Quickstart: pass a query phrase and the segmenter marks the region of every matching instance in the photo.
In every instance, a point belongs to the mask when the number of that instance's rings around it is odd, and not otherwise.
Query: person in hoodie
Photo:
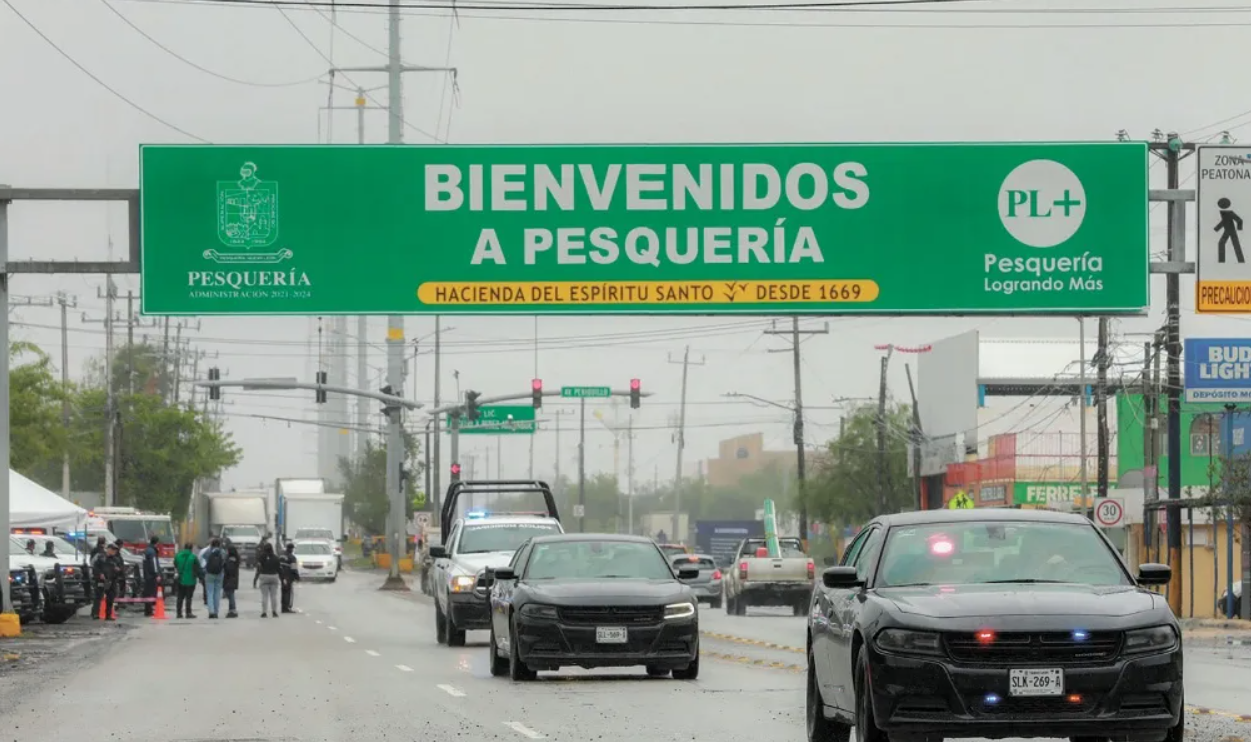
[[[177,618],[195,618],[192,609],[193,598],[201,567],[197,556],[191,543],[187,543],[175,556],[174,563],[178,578],[177,607]]]
[[[212,619],[218,619],[223,588],[226,563],[226,551],[222,548],[220,539],[214,537],[210,543],[210,549],[203,558],[204,570],[204,585],[207,595],[208,617]]]
[[[280,584],[280,575],[282,564],[271,543],[265,543],[260,550],[253,582],[254,588],[260,586],[262,601],[262,618],[269,617],[271,611],[274,618],[279,617],[278,595]]]
[[[239,586],[239,573],[241,562],[241,558],[237,547],[232,544],[227,547],[223,586],[224,594],[228,602],[228,612],[225,618],[237,618],[236,592]]]

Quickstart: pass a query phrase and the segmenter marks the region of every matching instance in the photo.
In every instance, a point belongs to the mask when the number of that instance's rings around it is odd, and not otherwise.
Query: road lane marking
[[[337,631],[337,627],[333,626],[328,626],[328,629],[332,631]]]
[[[344,639],[347,643],[355,643],[355,639],[354,638],[345,636]]]
[[[413,668],[409,667],[405,665],[395,665],[396,668],[403,672],[414,672]]]
[[[323,622],[320,620],[316,620],[316,624],[321,625]]]
[[[520,722],[513,721],[511,722],[503,722],[503,725],[530,739],[546,739],[545,735],[524,725]]]
[[[366,654],[373,657],[379,657],[380,655],[377,651],[371,650],[365,650]]]
[[[465,697],[465,693],[456,687],[446,684],[440,684],[435,686],[453,697]]]

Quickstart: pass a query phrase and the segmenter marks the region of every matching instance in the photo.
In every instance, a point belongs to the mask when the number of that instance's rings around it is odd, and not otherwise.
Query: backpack
[[[224,558],[220,549],[214,549],[210,551],[206,561],[206,572],[211,575],[218,575],[222,573],[224,569]]]

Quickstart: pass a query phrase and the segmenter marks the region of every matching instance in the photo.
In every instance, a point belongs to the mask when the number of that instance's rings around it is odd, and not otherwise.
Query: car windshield
[[[255,537],[259,538],[262,534],[260,528],[256,526],[227,526],[222,528],[221,535],[225,537],[233,538],[244,537]]]
[[[159,537],[160,543],[167,544],[174,542],[171,521],[161,518],[139,518],[135,519],[113,519],[109,521],[109,529],[126,543],[146,543],[153,534]]]
[[[333,540],[333,532],[329,529],[304,528],[296,530],[295,538],[300,539],[322,539]]]
[[[880,571],[876,580],[876,587],[979,584],[1073,583],[1091,585],[1127,585],[1131,583],[1119,560],[1091,525],[1078,523],[1010,522],[962,522],[891,528],[886,541]]]
[[[555,523],[482,523],[466,527],[460,539],[458,550],[458,554],[468,554],[494,552],[514,552],[522,543],[536,536],[548,535],[559,532]]]
[[[803,549],[801,541],[795,538],[780,538],[778,541],[781,558],[803,558],[807,556]],[[758,549],[767,547],[766,541],[762,539],[748,539],[744,546],[743,555],[748,558],[753,558]]]
[[[327,555],[331,553],[330,548],[324,544],[295,544],[294,553],[298,555]]]
[[[587,580],[620,579],[673,580],[675,575],[666,560],[653,544],[628,541],[606,541],[580,540],[535,544],[527,565],[525,577],[530,580]]]
[[[60,537],[40,537],[36,539],[38,551],[42,553],[47,550],[50,543],[54,552],[58,555],[77,556],[79,553],[72,544]]]

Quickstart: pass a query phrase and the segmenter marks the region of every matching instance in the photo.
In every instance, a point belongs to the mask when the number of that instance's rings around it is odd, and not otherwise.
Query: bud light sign
[[[1251,339],[1187,339],[1184,344],[1184,383],[1187,402],[1242,402],[1251,401]]]

